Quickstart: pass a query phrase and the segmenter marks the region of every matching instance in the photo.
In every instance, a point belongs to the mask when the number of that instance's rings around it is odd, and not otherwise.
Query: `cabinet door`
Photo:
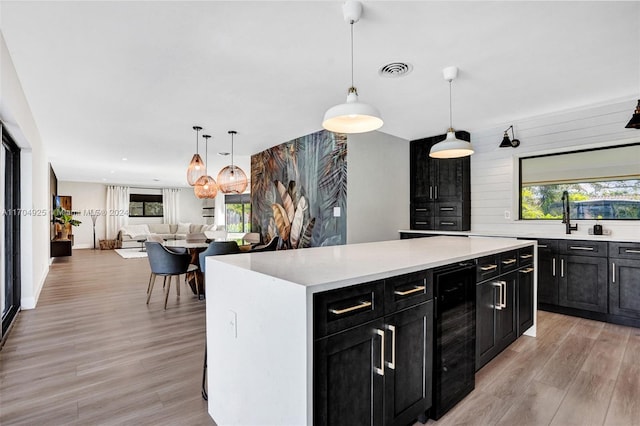
[[[615,258],[611,260],[611,269],[609,285],[609,311],[611,314],[634,318],[640,318],[640,260],[624,259]]]
[[[414,307],[389,316],[385,318],[386,334],[385,374],[384,378],[385,386],[384,399],[385,425],[403,425],[411,424],[419,416],[431,407],[432,394],[433,334],[433,299]]]
[[[315,366],[314,385],[314,425],[383,425],[383,375],[384,369],[382,352],[384,335],[383,323],[380,319],[317,341],[315,342],[314,359]]]
[[[560,256],[559,304],[563,306],[597,312],[607,313],[608,308],[607,295],[608,285],[607,273],[608,265],[607,258],[569,255],[570,256]]]
[[[500,352],[515,340],[517,336],[517,327],[516,314],[517,310],[515,297],[517,280],[517,270],[508,274],[499,277],[497,281],[502,285],[502,301],[496,313],[496,339],[498,348],[497,351]],[[497,295],[500,296],[500,291]]]
[[[462,201],[464,185],[464,165],[465,161],[470,161],[469,157],[465,158],[451,159],[439,159],[433,160],[435,164],[433,178],[434,182],[434,199],[440,202],[455,201]]]
[[[491,281],[487,281],[476,286],[476,372],[496,355],[496,312],[497,298],[498,294],[497,289],[499,285]]]
[[[433,160],[429,155],[431,144],[428,139],[423,139],[410,142],[410,174],[411,178],[410,185],[410,197],[412,201],[418,200],[425,201],[433,199],[433,185],[431,181],[431,169],[433,166]]]
[[[522,268],[518,272],[517,299],[517,335],[520,336],[529,328],[533,325],[533,299],[534,295],[533,288],[533,279],[535,271],[532,266]]]
[[[559,300],[557,272],[558,266],[557,249],[558,241],[548,241],[540,240],[538,243],[538,303],[544,303],[558,306]]]

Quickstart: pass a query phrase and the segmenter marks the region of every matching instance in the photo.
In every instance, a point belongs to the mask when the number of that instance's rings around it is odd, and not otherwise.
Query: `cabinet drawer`
[[[522,248],[518,250],[518,265],[519,267],[523,266],[530,265],[533,263],[534,254],[533,253],[533,246],[529,246],[529,247]]]
[[[580,240],[562,240],[559,245],[559,250],[561,254],[598,257],[607,257],[608,251],[608,242],[603,242]]]
[[[497,276],[499,273],[499,256],[500,255],[496,254],[483,257],[478,259],[476,280],[478,284],[479,283]]]
[[[518,262],[519,258],[517,249],[509,252],[501,253],[499,260],[500,270],[500,274],[506,273],[518,269]]]
[[[384,314],[384,282],[382,280],[315,294],[313,299],[314,311],[314,339],[329,335],[372,320]]]
[[[413,215],[417,217],[426,217],[431,216],[433,212],[433,208],[432,204],[427,203],[423,204],[414,203],[411,207]]]
[[[386,313],[391,313],[423,302],[433,298],[433,289],[432,270],[421,271],[390,278],[385,280],[385,309]]]
[[[411,229],[418,230],[432,230],[434,229],[433,225],[433,221],[429,218],[413,218],[411,222]]]
[[[440,202],[442,203],[438,203],[435,209],[435,215],[439,217],[453,217],[462,216],[462,203],[444,203]]]
[[[615,258],[640,259],[640,243],[614,242],[609,242],[609,257]]]
[[[439,216],[435,218],[435,229],[440,230],[462,230],[462,217],[441,217]]]

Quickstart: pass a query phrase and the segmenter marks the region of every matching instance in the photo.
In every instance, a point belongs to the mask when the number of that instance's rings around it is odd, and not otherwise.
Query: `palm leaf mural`
[[[266,235],[279,235],[282,240],[281,248],[298,248],[343,243],[346,239],[346,170],[347,140],[345,135],[324,131],[320,131],[274,147],[252,156],[252,217],[253,229],[261,233],[266,241]],[[341,207],[343,212],[342,217],[333,217],[333,207]]]

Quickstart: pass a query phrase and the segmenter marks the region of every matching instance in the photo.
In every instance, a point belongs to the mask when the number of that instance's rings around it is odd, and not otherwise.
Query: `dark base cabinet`
[[[640,319],[640,255],[636,260],[615,258],[611,259],[611,271],[609,283],[609,310],[611,314],[618,315],[630,318]]]
[[[537,294],[539,303],[554,304],[558,304],[559,296],[557,278],[557,264],[558,240],[538,240],[538,292]]]
[[[518,306],[517,307],[517,335],[520,336],[533,325],[534,321],[533,312],[534,298],[534,269],[532,265],[521,269],[518,272],[517,292],[516,297]]]
[[[382,344],[382,336],[378,332],[383,330],[383,321],[381,319],[330,337],[317,342],[314,357],[315,366],[314,389],[314,424],[343,426],[362,425],[383,425],[383,377],[374,370],[382,366],[381,352]]]
[[[579,309],[607,313],[607,298],[607,259],[599,257],[577,256],[572,255],[560,257],[561,271],[559,286],[559,305]]]
[[[72,256],[72,240],[54,240],[50,242],[50,257],[57,257]]]

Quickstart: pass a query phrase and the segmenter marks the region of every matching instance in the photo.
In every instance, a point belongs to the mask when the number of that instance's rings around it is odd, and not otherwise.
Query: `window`
[[[570,214],[572,219],[640,220],[640,144],[627,145],[524,158],[520,158],[520,219],[562,219],[562,193],[567,190],[570,201]]]
[[[250,194],[241,194],[237,195],[225,195],[226,227],[227,232],[246,233],[251,232],[251,213]]]
[[[162,195],[140,194],[130,194],[129,215],[131,217],[163,217],[163,202]]]

